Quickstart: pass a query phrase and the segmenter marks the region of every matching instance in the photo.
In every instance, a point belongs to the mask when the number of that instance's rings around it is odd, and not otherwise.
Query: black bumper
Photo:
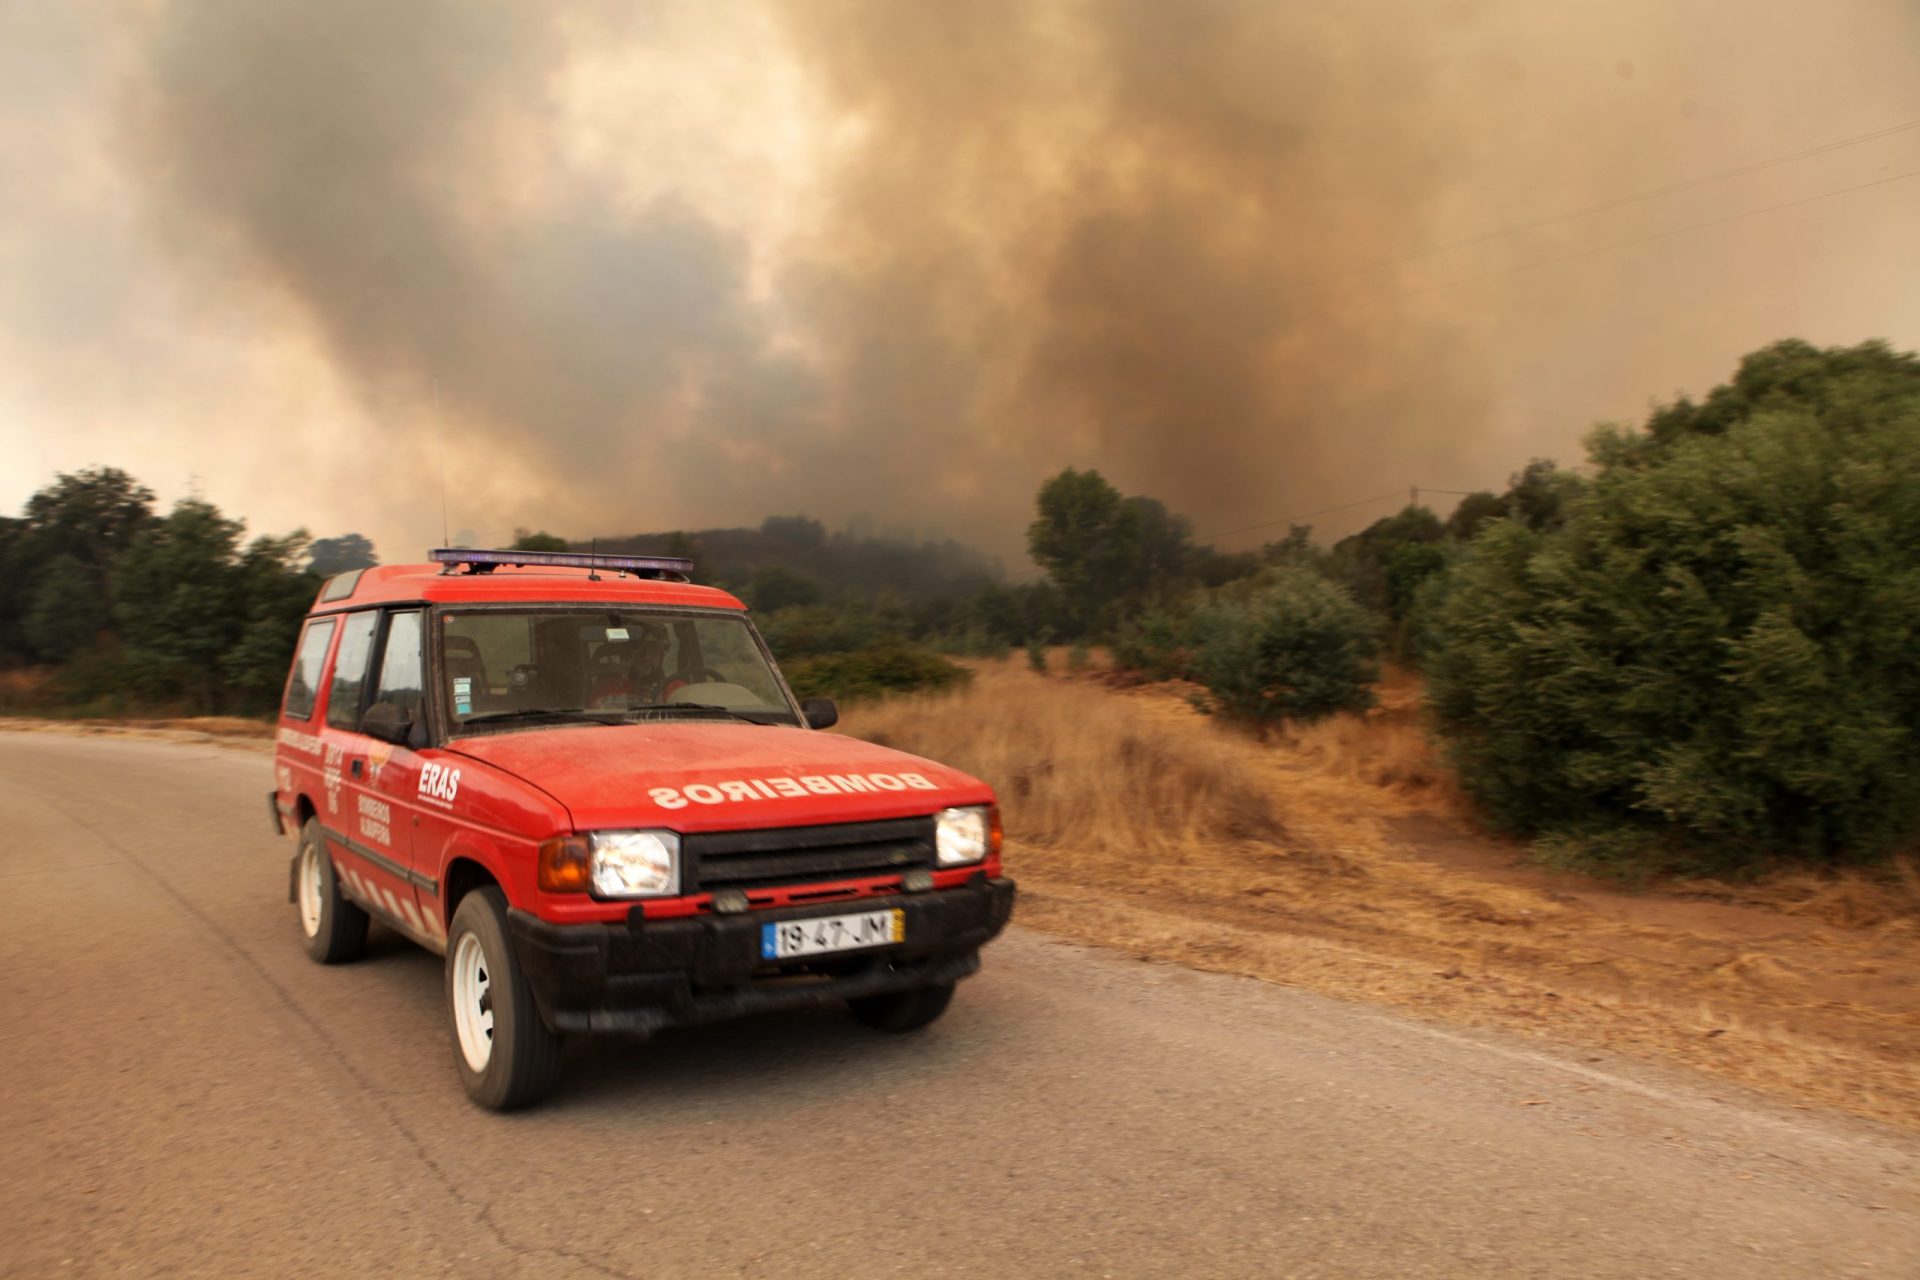
[[[627,924],[555,925],[518,909],[508,912],[515,946],[545,1020],[557,1031],[648,1035],[660,1029],[953,981],[977,971],[979,947],[1002,931],[1013,909],[1015,883],[980,875],[957,889],[839,901],[798,908],[667,920],[644,920],[637,910]],[[905,910],[905,942],[887,947],[777,964],[761,959],[761,927],[767,923],[889,908]]]

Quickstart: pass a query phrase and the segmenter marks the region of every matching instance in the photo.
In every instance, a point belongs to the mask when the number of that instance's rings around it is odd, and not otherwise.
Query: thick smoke
[[[1411,484],[1485,483],[1525,454],[1485,429],[1505,373],[1469,298],[1380,305],[1433,279],[1402,255],[1461,229],[1460,173],[1494,122],[1514,132],[1509,95],[1527,68],[1486,43],[1480,4],[1291,5],[1262,0],[936,3],[803,0],[773,10],[784,49],[810,87],[822,148],[809,212],[771,255],[661,182],[645,200],[555,159],[557,83],[595,42],[648,37],[608,5],[329,2],[168,5],[136,103],[142,169],[159,223],[205,281],[277,291],[319,332],[338,372],[402,432],[458,431],[461,484],[483,466],[506,518],[575,535],[725,523],[801,509],[836,521],[861,512],[1010,550],[1038,479],[1061,465],[1091,465],[1192,515],[1204,532]],[[1533,214],[1611,191],[1669,144],[1596,128],[1576,161],[1513,185]],[[1627,47],[1644,34],[1596,18],[1580,37]]]

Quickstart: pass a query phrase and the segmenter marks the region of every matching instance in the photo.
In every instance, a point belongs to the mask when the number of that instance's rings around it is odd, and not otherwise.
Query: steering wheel
[[[706,683],[726,683],[730,680],[725,674],[707,666],[692,666],[679,669],[666,678],[662,687],[662,699],[668,698],[679,690],[693,684]]]

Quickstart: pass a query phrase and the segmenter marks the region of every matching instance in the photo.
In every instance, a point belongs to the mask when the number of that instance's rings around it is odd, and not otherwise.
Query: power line
[[[1676,235],[1726,224],[1843,195],[1886,185],[1920,176],[1920,168],[1899,174],[1739,213],[1573,251],[1556,256],[1444,282],[1405,292],[1384,296],[1359,305],[1368,306],[1403,300],[1462,285],[1500,277],[1539,267],[1548,266],[1615,249],[1635,246]]]
[[[1392,492],[1295,515],[1227,531],[1197,536],[1195,540],[1201,543],[1210,543],[1216,540],[1283,524],[1295,524],[1305,520],[1401,496],[1406,490],[1397,489]]]
[[[1504,226],[1471,236],[1441,243],[1346,269],[1339,274],[1356,274],[1482,243],[1499,237],[1575,219],[1759,171],[1920,128],[1920,119],[1830,142],[1790,154],[1752,163],[1566,211]]]

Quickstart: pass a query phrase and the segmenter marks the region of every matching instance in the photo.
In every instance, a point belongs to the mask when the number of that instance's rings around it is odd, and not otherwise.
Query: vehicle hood
[[[989,803],[991,788],[967,774],[925,759],[835,733],[780,726],[680,721],[611,726],[568,726],[455,739],[448,749],[514,776],[548,793],[568,809],[576,830],[660,826],[685,832],[875,820],[930,813],[951,805]]]

